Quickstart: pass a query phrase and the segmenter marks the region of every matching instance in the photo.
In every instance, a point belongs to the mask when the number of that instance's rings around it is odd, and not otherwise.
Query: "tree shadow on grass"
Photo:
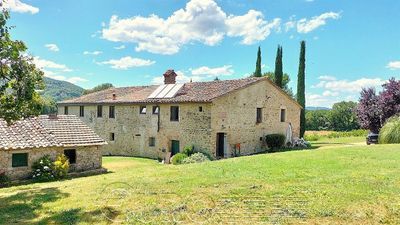
[[[108,219],[112,219],[119,215],[119,211],[112,209],[99,209],[87,212],[82,210],[81,208],[75,208],[62,211],[53,211],[44,209],[44,204],[57,201],[57,200],[68,197],[70,194],[60,192],[58,188],[42,188],[38,189],[33,189],[27,190],[8,196],[0,197],[0,224],[76,224],[79,222],[84,222],[94,224],[97,222],[104,221]],[[105,216],[103,212],[112,212]],[[42,217],[43,219],[35,221],[38,217]]]

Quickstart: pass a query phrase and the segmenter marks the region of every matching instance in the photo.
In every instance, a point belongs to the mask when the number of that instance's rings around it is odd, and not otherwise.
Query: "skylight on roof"
[[[169,84],[165,85],[161,85],[152,93],[147,97],[149,98],[171,98],[175,97],[179,90],[182,88],[184,84]]]

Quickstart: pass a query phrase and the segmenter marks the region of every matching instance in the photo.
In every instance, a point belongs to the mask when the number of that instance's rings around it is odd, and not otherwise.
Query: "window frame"
[[[115,106],[109,106],[109,118],[113,118],[114,120],[115,116]]]
[[[110,141],[115,141],[115,134],[116,133],[112,132],[110,134]]]
[[[153,106],[152,110],[152,114],[154,115],[158,115],[160,112],[160,107],[158,106]],[[158,112],[155,111],[158,109]]]
[[[155,147],[156,145],[156,138],[154,137],[149,137],[149,147]]]
[[[256,122],[257,124],[262,123],[263,120],[262,115],[262,108],[256,108]]]
[[[79,106],[79,115],[80,117],[84,117],[85,111],[84,106]]]
[[[11,164],[12,168],[16,168],[27,167],[29,166],[29,153],[12,153],[11,162]],[[23,155],[27,157],[23,160],[27,160],[26,161],[24,164],[15,162],[16,160],[18,160],[13,157],[18,155],[20,156]]]
[[[143,105],[139,107],[139,114],[145,115],[146,113],[147,115],[147,106],[145,105]],[[144,109],[144,113],[143,111]]]
[[[103,106],[101,105],[97,105],[97,118],[102,118],[103,116]]]
[[[280,111],[280,122],[286,122],[286,109],[285,108],[281,108]]]
[[[69,111],[69,110],[68,106],[64,106],[64,115],[68,115]]]
[[[180,107],[178,106],[170,106],[170,121],[175,122],[179,122],[179,115]]]
[[[76,164],[77,160],[77,153],[76,149],[64,149],[64,155],[67,157],[70,164]],[[71,160],[71,156],[70,158],[71,154],[73,156],[73,160]],[[72,154],[67,153],[69,152],[72,152]]]

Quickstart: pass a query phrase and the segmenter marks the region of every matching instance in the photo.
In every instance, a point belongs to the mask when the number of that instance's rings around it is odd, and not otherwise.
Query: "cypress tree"
[[[276,58],[275,65],[275,83],[281,88],[283,88],[283,83],[282,81],[283,77],[283,73],[282,56],[282,51],[283,51],[281,46],[279,45],[278,45]]]
[[[305,57],[306,45],[305,41],[301,41],[301,45],[299,63],[298,77],[297,88],[297,102],[304,108],[301,110],[300,119],[300,137],[303,137],[305,132]]]
[[[255,77],[260,77],[262,76],[261,65],[261,49],[259,45],[257,55],[256,68],[254,74]]]

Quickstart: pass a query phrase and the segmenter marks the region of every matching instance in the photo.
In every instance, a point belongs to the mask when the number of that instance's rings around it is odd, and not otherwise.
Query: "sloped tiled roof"
[[[11,126],[7,126],[6,120],[0,119],[0,149],[21,149],[47,147],[69,147],[78,146],[101,145],[106,144],[106,142],[96,134],[76,116],[72,115],[59,115],[56,117],[47,116],[43,115],[43,116],[28,118],[14,122]]]
[[[148,96],[157,89],[158,85],[148,86],[125,87],[121,88],[112,88],[86,95],[73,99],[60,102],[57,104],[83,104],[104,103],[108,103],[112,104],[117,103],[169,103],[192,102],[210,102],[214,99],[234,91],[268,78],[257,78],[253,77],[243,79],[218,81],[204,82],[197,82],[185,83],[183,87],[177,92],[176,96],[172,98],[154,99],[149,99]],[[113,100],[113,94],[117,97]]]

